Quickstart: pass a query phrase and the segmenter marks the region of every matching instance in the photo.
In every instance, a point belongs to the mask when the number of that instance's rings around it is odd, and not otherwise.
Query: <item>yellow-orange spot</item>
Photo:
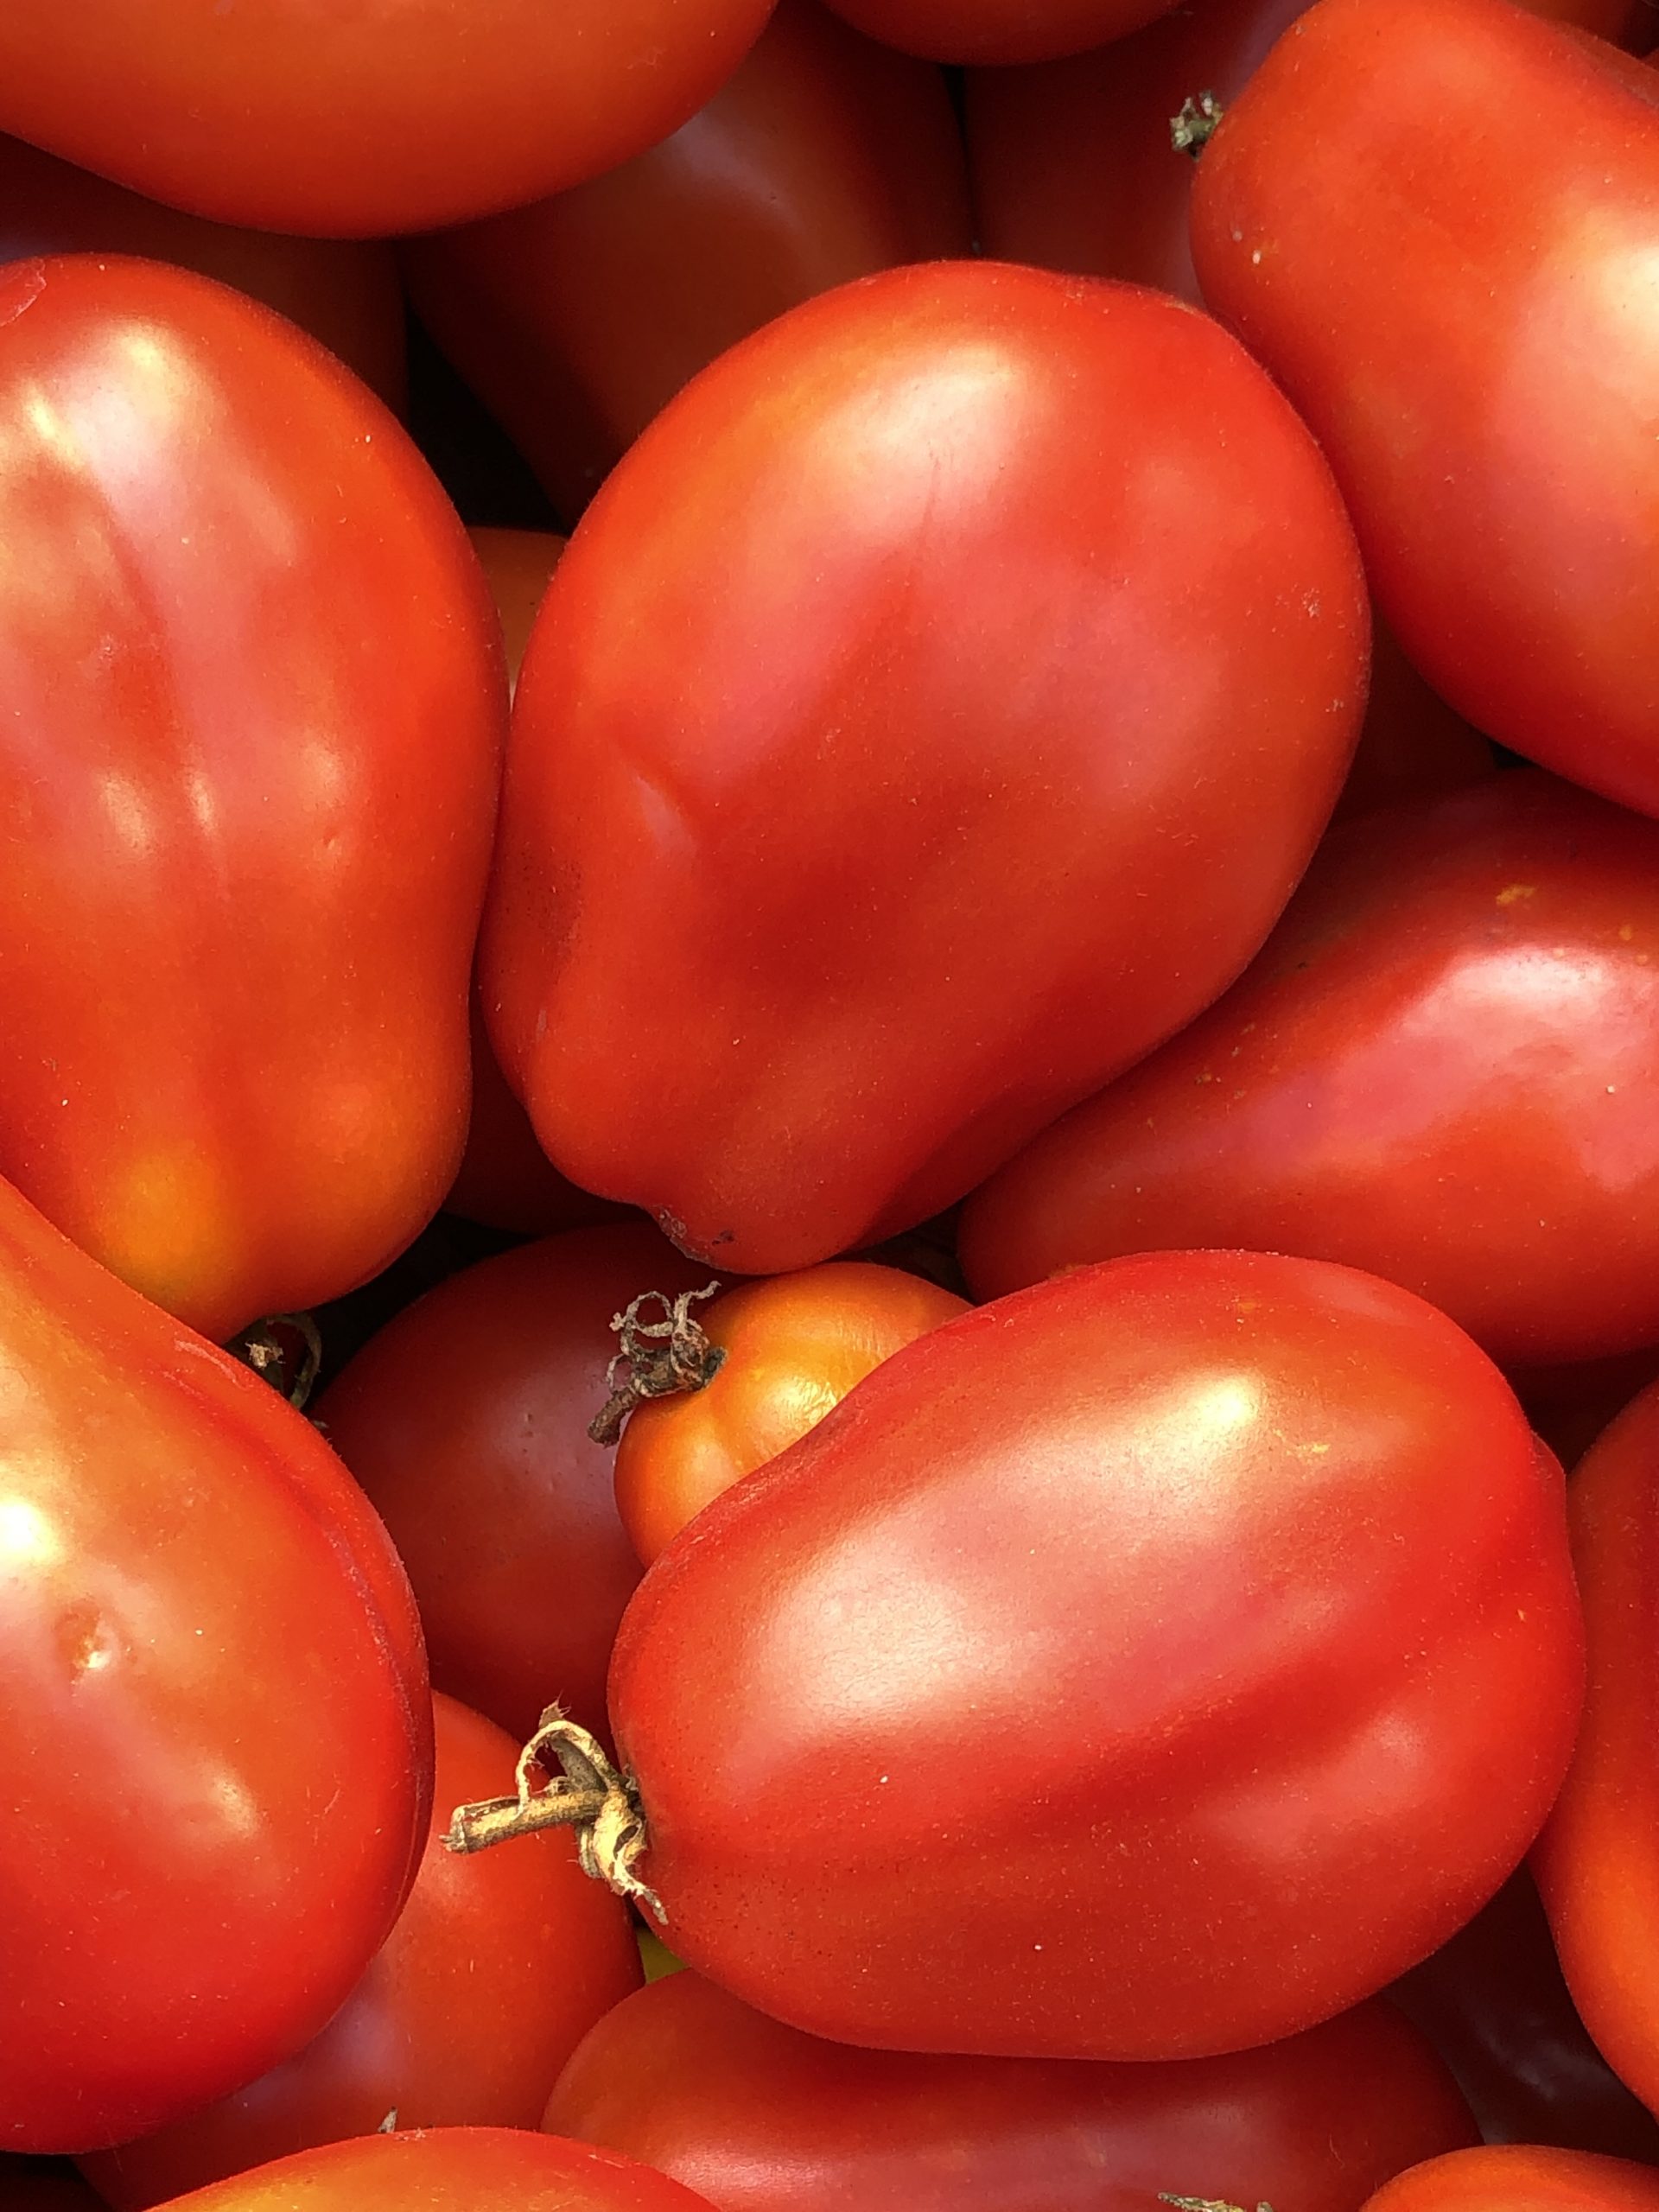
[[[1497,893],[1496,903],[1501,906],[1506,906],[1536,895],[1537,885],[1516,882],[1506,886]]]

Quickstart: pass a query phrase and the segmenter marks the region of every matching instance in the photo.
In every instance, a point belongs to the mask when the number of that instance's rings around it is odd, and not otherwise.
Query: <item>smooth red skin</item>
[[[1487,2142],[1551,2145],[1659,2163],[1659,2124],[1610,2070],[1586,2033],[1562,1979],[1537,1891],[1529,1873],[1522,1868],[1471,1922],[1389,1991],[1390,1997],[1426,2034],[1454,2072]]]
[[[1589,2153],[1532,2145],[1501,2145],[1459,2151],[1427,2162],[1393,2179],[1370,2199],[1363,2212],[1655,2212],[1659,2206],[1659,2172],[1644,2164]]]
[[[309,332],[362,378],[396,411],[402,412],[408,391],[404,305],[394,256],[385,244],[324,241],[229,227],[163,207],[15,138],[0,138],[0,262],[67,251],[90,251],[140,256],[190,268],[259,299]]]
[[[1567,1548],[1560,1478],[1493,1368],[1450,1323],[1408,1294],[1351,1271],[1260,1254],[1161,1254],[1077,1272],[944,1325],[884,1362],[800,1443],[712,1503],[650,1568],[621,1625],[609,1686],[616,1744],[639,1780],[651,1842],[639,1870],[662,1898],[669,1947],[743,1999],[804,2030],[866,2046],[1033,2056],[1173,2058],[1240,2049],[1307,2027],[1373,1991],[1441,1942],[1499,1886],[1535,1832],[1567,1767],[1582,1683],[1581,1632]]]
[[[1191,208],[1193,257],[1206,301],[1266,363],[1318,435],[1346,495],[1378,606],[1431,685],[1490,737],[1629,806],[1659,812],[1659,682],[1651,579],[1659,563],[1659,337],[1633,306],[1652,251],[1652,209],[1659,200],[1659,81],[1643,64],[1498,0],[1322,0],[1277,46],[1224,118],[1200,160]]]
[[[589,1440],[586,1427],[607,1398],[607,1365],[618,1349],[610,1319],[640,1293],[702,1287],[709,1272],[682,1259],[647,1223],[632,1222],[561,1234],[478,1263],[428,1293],[381,1330],[325,1390],[315,1408],[330,1439],[385,1521],[408,1570],[425,1624],[434,1682],[524,1740],[553,1699],[588,1728],[604,1729],[606,1673],[616,1626],[641,1572],[613,1503],[611,1452]]]
[[[837,13],[864,33],[911,54],[951,64],[1033,64],[1077,53],[1135,32],[1171,4],[1171,0],[830,0]]]
[[[204,2184],[321,2143],[372,2133],[392,2110],[403,2128],[478,2126],[529,2128],[538,2125],[551,2082],[588,2031],[644,1980],[631,1916],[622,1902],[582,1872],[570,1834],[547,1830],[515,1849],[463,1858],[445,1850],[442,1840],[455,1806],[513,1792],[518,1744],[501,1729],[442,1694],[435,1699],[436,1764],[430,1826],[419,1875],[396,1927],[343,2007],[311,2045],[236,2095],[160,2133],[83,2161],[85,2173],[117,2212],[137,2212]]]
[[[964,161],[956,120],[939,72],[861,38],[812,0],[784,0],[756,47],[704,108],[659,145],[576,188],[481,223],[408,242],[402,260],[416,310],[444,352],[512,436],[562,514],[575,519],[620,455],[674,394],[718,354],[791,307],[842,283],[900,263],[969,255],[974,245]]]
[[[1649,1103],[1659,1060],[1659,827],[1549,778],[1516,770],[1460,795],[1372,816],[1331,835],[1276,933],[1233,991],[1183,1034],[1043,1135],[963,1207],[958,1253],[978,1295],[994,1295],[1073,1264],[1128,1251],[1221,1243],[1299,1252],[1364,1268],[1417,1290],[1505,1363],[1565,1362],[1627,1351],[1659,1339],[1659,1139]]]
[[[461,1159],[470,1087],[466,990],[496,806],[505,703],[499,635],[475,559],[447,499],[397,423],[359,381],[302,334],[231,289],[158,264],[77,257],[0,269],[0,412],[14,425],[0,460],[0,533],[16,555],[0,588],[0,801],[17,831],[0,888],[7,1017],[0,1043],[0,1168],[86,1250],[203,1333],[222,1341],[256,1316],[319,1304],[377,1274],[436,1211]]]
[[[771,0],[461,0],[343,1],[276,0],[252,9],[209,0],[84,0],[71,22],[48,0],[9,0],[0,20],[0,127],[154,198],[223,222],[320,236],[371,238],[460,221],[527,201],[602,172],[677,128],[730,73],[768,16]]]
[[[693,1973],[677,1974],[626,1999],[589,2033],[562,2074],[546,2110],[549,2130],[618,2149],[683,2182],[728,2212],[1146,2212],[1162,2188],[1294,2205],[1300,2212],[1356,2212],[1379,2181],[1415,2161],[1478,2139],[1467,2107],[1426,2042],[1384,2004],[1372,2003],[1297,2038],[1235,2056],[1130,2068],[1075,2061],[969,2058],[861,2050],[811,2038],[753,2012]]]
[[[0,2142],[8,2151],[82,2152],[168,2122],[256,2075],[315,2035],[350,1991],[389,1929],[413,1878],[429,1811],[432,1725],[410,1595],[385,1533],[317,1432],[263,1381],[118,1284],[0,1184],[0,1368],[10,1380],[0,1435],[7,1479],[0,1545],[0,1758],[8,1779],[8,1818],[0,1831],[0,2011],[9,2024],[0,2088]]]
[[[706,2202],[675,2182],[613,2154],[530,2131],[488,2127],[454,2127],[372,2136],[304,2152],[174,2200],[190,2212],[498,2212],[509,2204],[515,2212],[710,2212]]]
[[[1046,1122],[1198,1012],[1249,957],[1305,864],[1348,765],[1363,689],[1367,618],[1347,526],[1317,453],[1276,392],[1212,321],[1152,295],[998,265],[947,263],[890,272],[807,302],[724,356],[674,401],[619,465],[571,542],[537,616],[517,697],[497,861],[480,950],[485,1012],[503,1068],[556,1166],[582,1186],[647,1206],[683,1248],[740,1273],[780,1273],[863,1246],[943,1210]]]
[[[1659,1384],[1642,1392],[1579,1463],[1570,1499],[1574,1556],[1583,1598],[1589,1654],[1589,1684],[1578,1753],[1533,1863],[1567,1982],[1589,2033],[1620,2078],[1650,2107],[1659,2101],[1659,2026],[1652,2006],[1652,1961],[1659,1949],[1659,1684],[1654,1621],[1659,1601]]]

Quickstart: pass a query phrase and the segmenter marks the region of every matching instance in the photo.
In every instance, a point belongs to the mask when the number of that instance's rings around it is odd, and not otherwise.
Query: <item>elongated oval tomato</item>
[[[1583,1458],[1576,1472],[1571,1503],[1574,1557],[1585,1606],[1590,1675],[1582,1731],[1573,1764],[1533,1862],[1565,1976],[1585,2024],[1608,2063],[1635,2093],[1651,2107],[1659,2097],[1659,2027],[1648,1999],[1659,1946],[1659,1856],[1653,1812],[1659,1802],[1659,1758],[1656,1757],[1659,1686],[1650,1624],[1659,1596],[1659,1383],[1643,1391]]]
[[[1239,1244],[1338,1260],[1401,1282],[1440,1306],[1501,1360],[1563,1362],[1659,1342],[1659,1136],[1649,1100],[1659,1070],[1659,826],[1539,773],[1516,770],[1465,794],[1381,813],[1332,833],[1275,934],[1239,983],[1198,1023],[1038,1138],[965,1206],[959,1246],[969,1281],[988,1296],[1083,1261],[1184,1245]]]
[[[403,0],[395,8],[353,0],[321,9],[305,0],[226,6],[222,0],[83,0],[71,20],[45,0],[9,0],[0,14],[0,127],[162,200],[225,222],[319,235],[374,237],[467,219],[533,199],[609,168],[678,126],[728,74],[766,20],[771,0]]]
[[[1364,2209],[1364,2212],[1491,2212],[1498,2206],[1505,2212],[1659,2212],[1659,2172],[1643,2164],[1590,2153],[1530,2145],[1497,2145],[1454,2152],[1410,2170],[1383,2186]]]
[[[1173,0],[830,0],[836,11],[863,31],[908,52],[950,63],[1035,63],[1121,38],[1163,13]]]
[[[86,2151],[168,2122],[264,2070],[315,2035],[346,1995],[390,1929],[416,1870],[430,1789],[431,1719],[410,1592],[382,1529],[315,1430],[257,1377],[128,1291],[0,1184],[0,1757],[8,1814],[0,1828],[0,2015],[8,2023],[0,2087],[0,2144],[11,2150]]]
[[[0,1046],[0,1169],[95,1257],[206,1334],[221,1339],[263,1312],[298,1309],[340,1294],[382,1268],[436,1211],[461,1158],[468,1095],[467,976],[492,832],[505,701],[498,634],[477,564],[451,506],[396,422],[353,378],[300,333],[227,289],[161,264],[75,257],[0,270],[0,801],[14,834],[0,891],[0,959],[7,1014]]]
[[[498,860],[480,953],[485,1010],[504,1070],[555,1162],[580,1185],[649,1206],[683,1249],[739,1273],[781,1272],[858,1248],[941,1211],[1046,1121],[1188,1019],[1235,975],[1276,915],[1331,810],[1354,741],[1367,644],[1363,588],[1344,516],[1317,451],[1272,385],[1211,321],[1152,295],[1005,266],[948,263],[885,273],[798,308],[712,365],[632,448],[579,527],[542,604],[517,695]]]
[[[397,1924],[343,2007],[308,2047],[237,2094],[160,2132],[81,2162],[84,2171],[117,2212],[134,2212],[299,2149],[375,2132],[391,2113],[403,2128],[453,2126],[534,2126],[541,2120],[549,2086],[588,2029],[640,1984],[643,1974],[626,1906],[582,1874],[572,1836],[551,1830],[515,1850],[463,1859],[445,1850],[441,1840],[455,1803],[512,1792],[518,1745],[505,1732],[442,1694],[435,1698],[435,1759],[431,1826],[418,1875]]]
[[[1162,2058],[1236,2050],[1302,2029],[1370,1993],[1452,1933],[1510,1872],[1548,1810],[1572,1747],[1583,1668],[1560,1478],[1495,1369],[1448,1320],[1402,1290],[1323,1263],[1241,1254],[1165,1254],[1080,1270],[945,1324],[885,1361],[801,1442],[711,1504],[650,1568],[622,1623],[609,1686],[616,1745],[637,1779],[651,1844],[639,1871],[660,1897],[671,1949],[747,2002],[808,2031],[869,2046],[1022,2056]]]
[[[190,2212],[711,2212],[706,2201],[677,2183],[617,2155],[531,2131],[483,2127],[458,2127],[374,2135],[302,2152],[193,2192],[175,2201]]]
[[[858,2050],[820,2041],[756,2013],[698,1975],[677,1974],[624,2000],[589,2032],[562,2074],[547,2107],[547,2128],[628,2153],[694,2188],[728,2212],[1143,2212],[1172,2182],[1185,2194],[1294,2204],[1300,2212],[1356,2212],[1378,2182],[1404,2166],[1478,2139],[1467,2107],[1427,2044],[1391,2007],[1377,2000],[1296,2037],[1235,2056],[1128,2068],[1084,2061],[963,2058]]]
[[[407,243],[403,263],[421,319],[531,461],[558,512],[574,520],[620,454],[676,391],[721,352],[791,306],[842,283],[899,263],[969,254],[973,237],[961,139],[940,73],[862,39],[811,0],[784,0],[758,42],[725,86],[670,138],[588,183],[493,219]]]
[[[1621,803],[1659,813],[1659,330],[1650,303],[1659,172],[1659,77],[1639,63],[1498,0],[1323,0],[1279,41],[1202,155],[1192,207],[1193,257],[1206,300],[1267,363],[1318,435],[1344,488],[1380,608],[1433,686],[1488,735]]]

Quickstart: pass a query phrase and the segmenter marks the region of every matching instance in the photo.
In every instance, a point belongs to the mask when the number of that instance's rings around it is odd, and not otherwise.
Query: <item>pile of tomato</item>
[[[0,2212],[1659,2212],[1659,11],[1633,0],[77,0],[0,5]]]

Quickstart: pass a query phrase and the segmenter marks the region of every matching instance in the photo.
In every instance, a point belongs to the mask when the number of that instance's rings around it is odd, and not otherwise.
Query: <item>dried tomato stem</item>
[[[1210,2200],[1160,2192],[1159,2202],[1179,2209],[1179,2212],[1246,2212],[1244,2208],[1226,2200]],[[1272,2212],[1272,2207],[1265,2202],[1258,2202],[1255,2212]]]
[[[1185,152],[1196,161],[1223,118],[1224,110],[1212,92],[1205,92],[1185,99],[1180,111],[1170,122],[1172,148],[1176,152]]]
[[[226,1347],[237,1359],[251,1368],[298,1409],[304,1409],[323,1363],[321,1338],[315,1319],[308,1313],[273,1314],[251,1325]]]
[[[616,1444],[628,1414],[646,1400],[705,1388],[725,1362],[725,1349],[714,1345],[690,1312],[690,1306],[712,1297],[721,1286],[715,1281],[701,1290],[683,1293],[675,1298],[653,1291],[640,1294],[621,1313],[612,1316],[611,1326],[620,1338],[621,1347],[607,1365],[607,1385],[612,1395],[589,1426],[588,1433],[596,1444]],[[662,1308],[662,1318],[653,1322],[641,1319],[641,1310],[652,1303]]]

